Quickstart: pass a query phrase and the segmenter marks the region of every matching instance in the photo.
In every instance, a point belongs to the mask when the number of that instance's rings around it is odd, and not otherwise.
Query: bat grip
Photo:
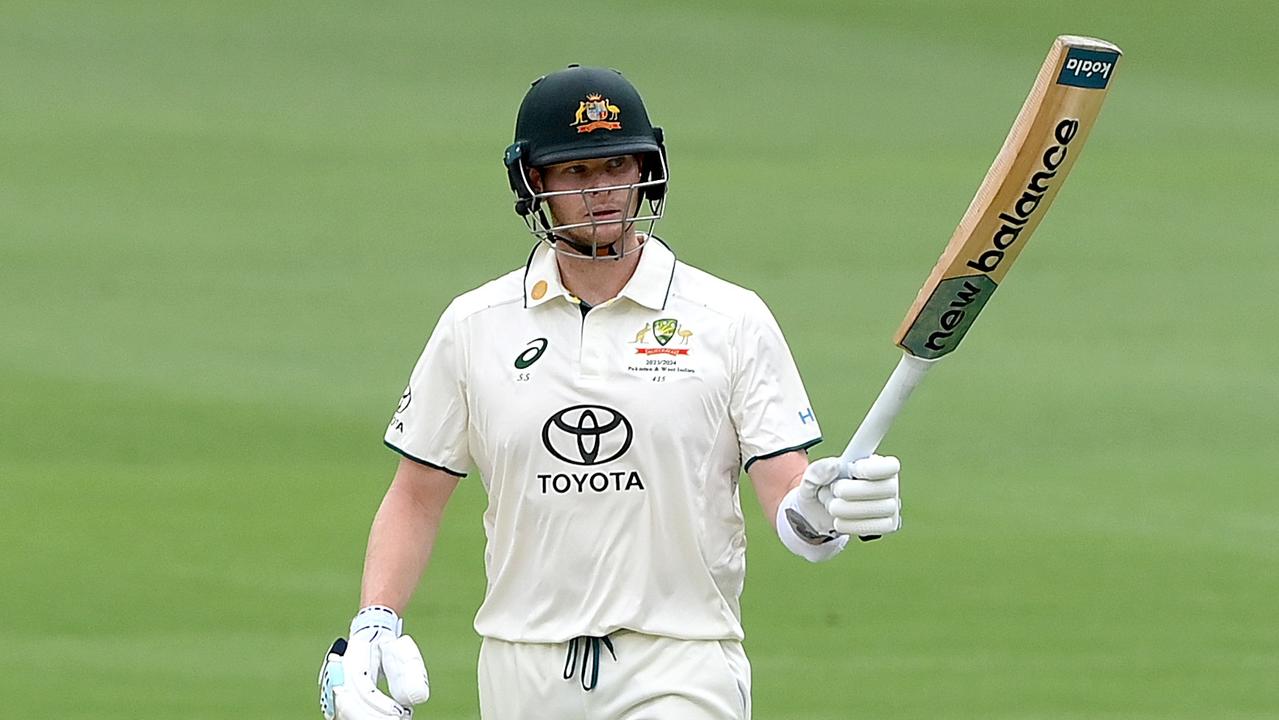
[[[854,461],[873,455],[913,391],[936,361],[917,357],[904,352],[901,359],[841,455],[841,477],[851,477],[850,466]],[[824,503],[833,496],[828,485],[819,490],[819,499]],[[863,542],[878,539],[878,535],[858,536]]]

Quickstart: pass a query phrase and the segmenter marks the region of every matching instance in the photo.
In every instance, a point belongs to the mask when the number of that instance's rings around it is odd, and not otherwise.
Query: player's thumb
[[[408,707],[426,702],[430,694],[429,681],[426,668],[418,646],[409,635],[404,635],[381,646],[383,672],[386,676],[389,693],[397,702]]]
[[[829,457],[816,460],[809,464],[803,476],[800,488],[801,496],[810,499],[817,499],[819,489],[828,485],[838,478],[840,467],[840,460],[836,457]]]

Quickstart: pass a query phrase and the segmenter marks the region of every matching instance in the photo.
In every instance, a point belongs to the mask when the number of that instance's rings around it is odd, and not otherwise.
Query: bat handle
[[[854,434],[840,457],[843,466],[842,477],[850,476],[849,466],[855,461],[869,456],[875,452],[913,391],[936,361],[917,357],[904,352],[900,361]],[[819,499],[825,502],[832,496],[829,487],[823,487],[819,492]],[[878,535],[858,536],[863,542],[878,539]]]

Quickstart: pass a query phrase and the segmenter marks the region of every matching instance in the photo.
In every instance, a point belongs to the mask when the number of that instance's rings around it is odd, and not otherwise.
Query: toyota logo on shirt
[[[570,407],[557,412],[548,419],[542,428],[542,440],[549,453],[558,459],[574,465],[590,466],[607,463],[618,459],[626,453],[633,441],[633,427],[627,418],[616,410],[604,406],[583,404]]]

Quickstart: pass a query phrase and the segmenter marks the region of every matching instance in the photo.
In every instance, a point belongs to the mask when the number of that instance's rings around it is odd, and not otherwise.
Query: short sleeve
[[[758,297],[752,294],[735,334],[732,349],[734,358],[730,413],[737,432],[741,457],[747,470],[754,461],[813,446],[821,441],[821,432],[790,350],[770,310]]]
[[[469,414],[466,399],[461,346],[455,315],[451,305],[441,317],[412,372],[408,385],[402,396],[384,437],[385,444],[410,460],[462,477],[472,465],[467,441]]]

